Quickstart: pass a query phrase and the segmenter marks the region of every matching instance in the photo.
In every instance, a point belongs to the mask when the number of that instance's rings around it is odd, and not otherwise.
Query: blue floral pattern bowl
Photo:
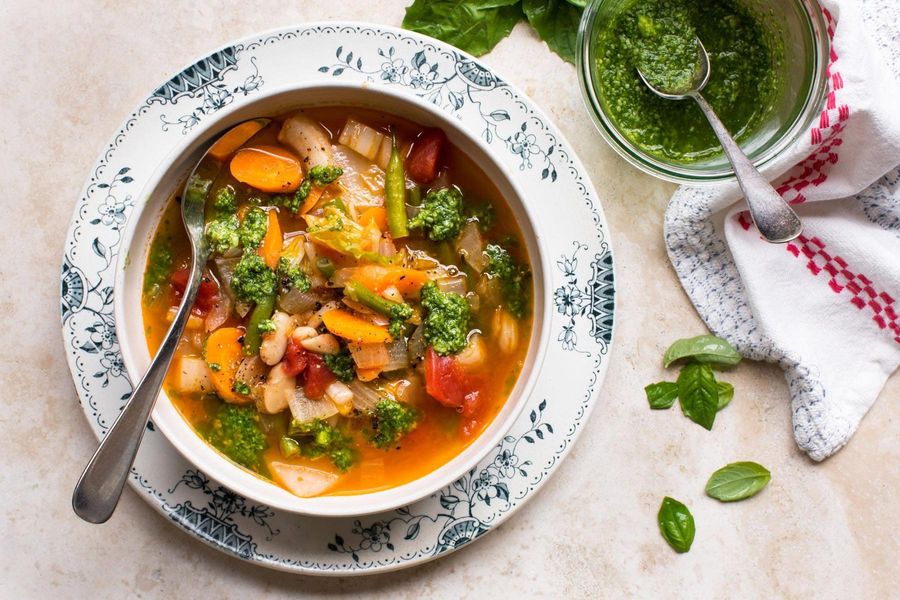
[[[551,343],[535,386],[519,419],[486,457],[457,480],[412,505],[363,518],[322,519],[295,515],[246,500],[190,465],[151,423],[132,473],[132,486],[176,525],[222,551],[270,567],[306,573],[343,575],[395,569],[425,561],[459,548],[496,527],[536,492],[567,453],[596,402],[607,365],[614,319],[614,274],[607,229],[597,196],[584,169],[558,131],[528,99],[475,59],[430,38],[394,29],[363,24],[321,22],[243,39],[192,64],[151,93],[120,128],[96,163],[79,201],[67,239],[61,274],[61,310],[67,355],[83,409],[96,434],[102,437],[131,392],[113,317],[115,267],[129,217],[142,199],[136,196],[166,157],[184,143],[185,136],[223,109],[236,110],[266,88],[275,89],[302,81],[348,81],[398,90],[426,101],[459,120],[461,126],[484,140],[514,176],[555,268],[543,275],[552,295]]]

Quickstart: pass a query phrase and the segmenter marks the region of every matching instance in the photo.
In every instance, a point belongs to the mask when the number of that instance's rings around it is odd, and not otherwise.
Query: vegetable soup
[[[212,250],[190,318],[164,386],[169,398],[200,436],[230,460],[302,497],[373,492],[408,483],[437,469],[464,450],[494,420],[514,386],[525,360],[532,327],[532,283],[526,246],[510,209],[487,176],[438,129],[427,129],[402,118],[365,109],[328,107],[301,110],[279,118],[249,121],[227,132],[210,151],[222,167],[208,187],[206,240]],[[190,251],[177,196],[168,203],[152,241],[144,274],[143,309],[146,340],[155,353],[173,318],[187,283]]]

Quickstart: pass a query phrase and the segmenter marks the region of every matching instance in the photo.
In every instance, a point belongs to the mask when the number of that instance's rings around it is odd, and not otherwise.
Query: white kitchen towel
[[[845,445],[900,362],[900,137],[900,3],[895,0],[821,0],[832,42],[826,103],[815,125],[766,173],[784,198],[791,202],[804,223],[804,234],[792,243],[777,245],[762,241],[751,221],[736,183],[707,187],[681,187],[672,198],[666,213],[665,236],[671,262],[694,305],[711,330],[733,344],[748,359],[776,362],[784,369],[792,398],[793,428],[797,445],[815,460],[823,460]]]

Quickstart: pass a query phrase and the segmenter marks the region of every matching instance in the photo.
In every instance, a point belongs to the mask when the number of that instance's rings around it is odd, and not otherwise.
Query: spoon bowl
[[[699,38],[694,38],[698,49],[698,63],[691,80],[682,87],[663,89],[651,83],[650,78],[638,68],[638,75],[648,88],[662,98],[669,100],[693,99],[697,103],[712,127],[723,148],[725,155],[734,168],[736,178],[747,202],[752,219],[763,238],[772,243],[785,243],[798,237],[802,231],[802,224],[796,213],[758,170],[742,150],[701,93],[709,79],[711,71],[709,55]]]

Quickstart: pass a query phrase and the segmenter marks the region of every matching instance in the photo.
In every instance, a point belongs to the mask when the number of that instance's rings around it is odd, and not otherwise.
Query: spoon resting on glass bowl
[[[651,91],[662,98],[670,100],[692,99],[696,101],[723,147],[725,155],[733,167],[736,178],[747,201],[752,218],[761,235],[770,243],[784,243],[796,238],[802,233],[802,224],[795,212],[759,171],[741,149],[713,109],[701,94],[709,79],[711,70],[709,56],[701,41],[695,37],[698,62],[688,77],[658,77],[637,67],[638,75]]]

